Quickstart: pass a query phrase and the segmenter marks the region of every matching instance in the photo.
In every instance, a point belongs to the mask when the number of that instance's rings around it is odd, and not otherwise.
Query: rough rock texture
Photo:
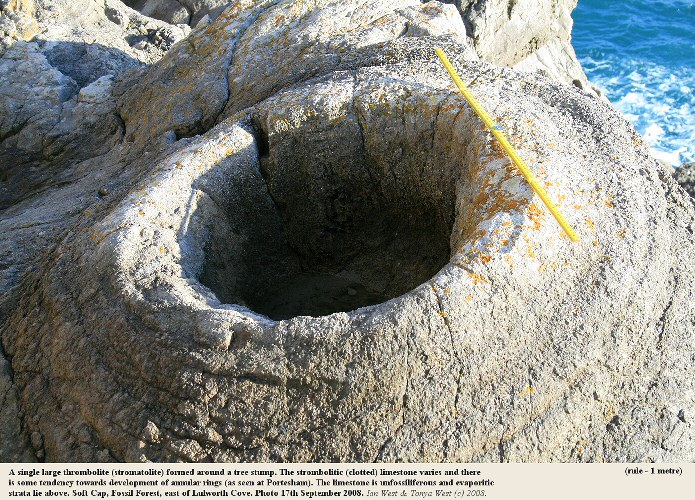
[[[39,32],[39,26],[33,16],[35,12],[35,6],[33,0],[0,0],[0,54],[9,47],[13,45],[19,40],[29,41]]]
[[[511,0],[506,2],[498,0],[446,0],[444,3],[456,4],[465,25],[466,33],[479,56],[484,60],[497,65],[511,67],[530,72],[542,70],[558,81],[569,83],[593,95],[601,95],[600,91],[588,81],[577,59],[570,41],[573,22],[570,14],[576,6],[578,0]],[[172,23],[185,23],[196,26],[203,18],[213,20],[220,14],[225,6],[234,3],[227,0],[129,0],[125,3],[146,15]],[[402,0],[394,3],[394,9],[412,2]],[[367,2],[363,10],[366,14],[369,7]]]
[[[674,176],[676,180],[688,193],[691,197],[695,198],[695,163],[686,163],[677,168],[674,172]]]
[[[66,1],[38,1],[35,16],[41,33],[28,42],[14,40],[2,54],[0,61],[0,162],[4,167],[0,175],[0,208],[4,208],[50,184],[63,182],[62,176],[76,159],[93,157],[111,149],[124,133],[122,120],[116,113],[112,84],[119,75],[155,61],[178,40],[188,33],[188,28],[177,28],[147,18],[116,1],[70,0]]]
[[[0,440],[3,458],[93,461],[125,460],[244,461],[690,461],[695,459],[695,289],[689,274],[695,263],[695,207],[620,114],[601,101],[546,77],[503,69],[478,61],[455,7],[435,3],[343,0],[281,1],[244,0],[236,3],[153,65],[113,85],[109,98],[93,98],[119,112],[125,131],[102,151],[70,153],[61,183],[13,203],[0,215],[0,334],[8,364],[3,368]],[[547,187],[583,240],[575,245],[566,238],[453,87],[432,49],[441,46]]]
[[[570,14],[576,6],[578,0],[511,0],[507,1],[487,0],[451,0],[446,3],[454,3],[459,10],[466,26],[468,36],[481,59],[498,65],[512,67],[524,71],[532,72],[541,70],[558,81],[569,83],[593,95],[601,95],[600,91],[589,83],[571,44],[571,33],[573,22]]]

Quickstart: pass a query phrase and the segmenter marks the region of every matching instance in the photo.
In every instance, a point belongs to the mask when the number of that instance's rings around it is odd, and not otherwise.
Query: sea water
[[[649,143],[655,156],[673,165],[695,161],[695,0],[580,0],[574,12],[573,45],[580,61],[590,81],[604,92],[613,105],[622,111]]]

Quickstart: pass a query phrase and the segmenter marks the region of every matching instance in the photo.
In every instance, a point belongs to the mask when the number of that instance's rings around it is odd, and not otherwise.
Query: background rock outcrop
[[[691,197],[695,198],[695,163],[687,163],[689,164],[684,164],[679,167],[675,169],[674,176],[676,180],[688,193]]]
[[[3,54],[8,89],[22,88],[22,62],[32,57],[43,75],[25,106],[60,110],[29,120],[0,143],[8,173],[3,187],[16,186],[25,175],[31,187],[6,189],[0,221],[0,331],[2,342],[0,454],[4,460],[141,461],[687,461],[695,459],[695,300],[689,273],[695,263],[695,209],[683,190],[655,159],[633,127],[604,102],[549,77],[481,62],[457,7],[436,2],[240,0],[151,64],[141,61],[86,78],[54,66],[39,43],[19,41]],[[581,236],[578,245],[566,238],[454,88],[433,52],[442,46],[485,107],[504,128]],[[0,116],[3,123],[16,115],[5,99]]]
[[[511,0],[507,2],[484,0],[456,0],[451,2],[457,6],[466,25],[468,35],[481,59],[499,65],[511,67],[525,71],[543,70],[554,79],[572,84],[594,95],[600,95],[600,91],[589,83],[577,59],[571,44],[571,33],[573,22],[570,14],[577,4],[577,0]]]

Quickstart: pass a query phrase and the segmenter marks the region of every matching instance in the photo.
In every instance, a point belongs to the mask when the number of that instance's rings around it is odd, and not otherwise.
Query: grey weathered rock
[[[558,81],[562,81],[576,86],[593,95],[600,95],[600,91],[589,83],[576,57],[570,41],[573,22],[570,14],[576,6],[578,0],[511,0],[506,2],[494,0],[451,0],[459,9],[475,48],[481,59],[499,65],[511,67],[524,71],[533,71],[542,70]]]
[[[691,197],[695,198],[695,163],[686,163],[675,169],[674,174],[673,174],[676,180],[688,193]]]
[[[38,1],[36,11],[30,11],[41,32],[29,42],[17,40],[7,47],[0,60],[0,163],[5,165],[0,193],[0,208],[6,207],[52,183],[63,182],[61,175],[74,161],[101,154],[112,147],[124,133],[121,118],[117,115],[112,83],[120,75],[155,61],[178,40],[188,33],[188,28],[178,28],[147,18],[117,1],[72,0],[68,1]],[[144,50],[137,50],[132,46],[139,39],[148,40]]]
[[[480,62],[453,7],[435,3],[341,0],[279,2],[246,0],[235,5],[134,78],[103,84],[113,98],[102,100],[101,83],[89,93],[95,106],[115,106],[126,131],[100,153],[64,153],[62,182],[6,208],[0,216],[0,334],[10,364],[0,377],[14,403],[1,408],[0,419],[22,430],[18,441],[0,433],[5,456],[23,453],[50,460],[520,461],[689,461],[695,459],[695,291],[689,273],[695,263],[695,208],[622,116],[603,102],[542,75],[530,75]],[[441,45],[489,112],[498,120],[580,234],[582,242],[570,243],[455,90],[432,50]]]

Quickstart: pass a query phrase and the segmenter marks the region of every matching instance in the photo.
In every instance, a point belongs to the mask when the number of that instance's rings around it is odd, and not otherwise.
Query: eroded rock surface
[[[481,63],[455,7],[434,2],[280,1],[242,0],[130,80],[120,76],[105,95],[90,88],[88,101],[122,118],[121,133],[109,132],[107,117],[95,121],[93,136],[105,138],[97,152],[64,152],[62,182],[11,204],[0,216],[2,346],[8,361],[0,379],[8,405],[2,405],[1,450],[12,459],[164,461],[689,461],[695,459],[695,304],[689,274],[695,263],[693,205],[620,114],[601,101],[544,76]],[[458,93],[433,52],[437,45],[445,50],[480,101],[506,131],[580,235],[581,243],[570,243]],[[48,157],[40,164],[50,169],[59,163]]]
[[[178,28],[145,17],[117,1],[76,0],[38,0],[35,9],[22,10],[37,26],[37,31],[25,40],[13,39],[0,49],[0,160],[3,166],[0,188],[0,209],[5,208],[49,185],[63,182],[70,167],[76,160],[93,157],[112,148],[124,133],[122,119],[117,115],[113,82],[122,76],[157,60],[176,42],[188,34],[188,28]],[[0,20],[10,18],[6,10],[0,13]]]

